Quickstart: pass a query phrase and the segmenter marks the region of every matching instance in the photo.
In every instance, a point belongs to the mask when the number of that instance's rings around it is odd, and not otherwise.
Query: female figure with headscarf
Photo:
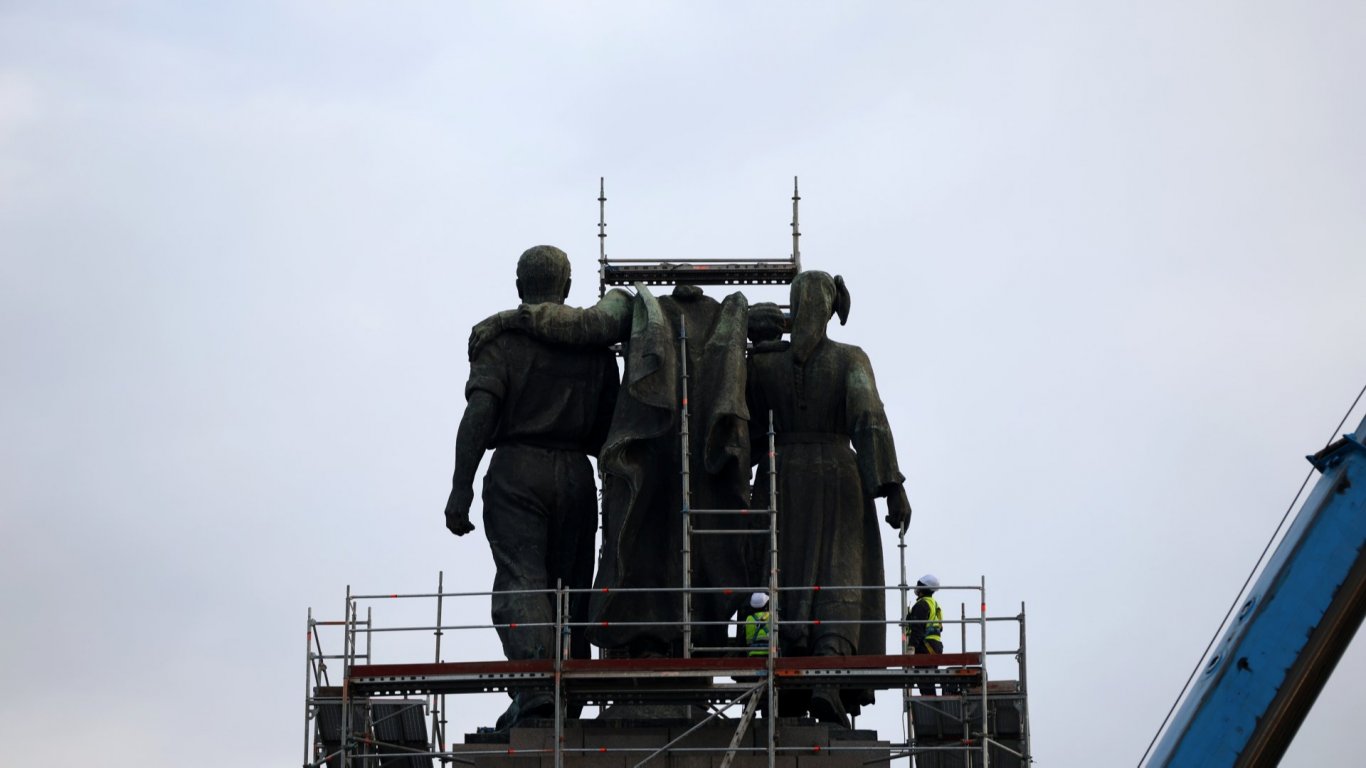
[[[766,446],[767,413],[772,411],[776,432],[780,586],[806,588],[781,592],[779,600],[780,644],[782,655],[878,655],[886,653],[886,629],[885,620],[884,593],[879,590],[839,589],[843,587],[884,585],[883,561],[874,498],[887,498],[887,523],[898,530],[909,520],[910,511],[890,429],[867,356],[860,348],[827,339],[825,326],[837,312],[843,325],[851,303],[842,279],[817,270],[800,273],[791,284],[792,331],[790,344],[758,343],[751,358],[747,386],[754,446]],[[847,716],[873,700],[871,690],[814,690],[809,710],[820,720],[848,724]],[[767,482],[759,482],[756,491],[766,491]]]

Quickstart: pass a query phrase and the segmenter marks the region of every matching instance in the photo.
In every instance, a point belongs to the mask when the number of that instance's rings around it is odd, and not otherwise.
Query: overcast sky
[[[457,540],[442,527],[471,324],[515,303],[514,259],[533,243],[563,246],[577,270],[571,303],[595,301],[597,178],[608,178],[608,252],[621,258],[780,257],[789,253],[790,181],[801,176],[804,265],[844,275],[854,298],[849,324],[831,335],[868,351],[892,422],[915,511],[908,567],[957,585],[985,578],[992,615],[1028,608],[1030,701],[1036,761],[1043,767],[1135,764],[1309,468],[1302,456],[1321,447],[1366,379],[1366,88],[1366,6],[1354,2],[706,3],[8,2],[0,3],[0,575],[7,592],[0,642],[0,736],[7,764],[48,765],[79,759],[111,766],[299,765],[303,752],[305,612],[339,619],[347,584],[360,593],[430,592],[444,569],[447,589],[489,589],[493,567],[482,532]],[[1285,765],[1359,765],[1353,734],[1366,707],[1366,646],[1359,638],[1311,715]],[[497,657],[491,630],[447,638],[447,660]],[[429,636],[410,649],[388,635],[375,643],[380,661],[427,660]],[[454,733],[491,723],[497,697],[453,711]],[[897,739],[894,706],[861,720]],[[446,613],[486,622],[486,601]],[[400,624],[409,616],[386,602],[375,619]],[[889,581],[899,561],[888,535]]]

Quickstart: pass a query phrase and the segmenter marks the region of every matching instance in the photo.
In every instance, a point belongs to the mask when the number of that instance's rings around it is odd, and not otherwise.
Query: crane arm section
[[[1322,475],[1193,685],[1188,696],[1153,751],[1150,767],[1274,765],[1282,756],[1366,614],[1366,422],[1309,459]]]

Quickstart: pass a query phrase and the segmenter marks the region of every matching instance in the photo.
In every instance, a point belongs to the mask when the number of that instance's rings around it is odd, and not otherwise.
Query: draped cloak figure
[[[818,655],[885,654],[887,628],[883,623],[843,624],[837,622],[886,621],[884,592],[831,589],[842,586],[883,586],[884,568],[874,497],[889,496],[889,510],[898,502],[908,511],[891,432],[868,358],[860,348],[826,339],[825,326],[837,309],[843,323],[848,311],[848,294],[842,280],[821,272],[803,272],[792,282],[793,327],[791,344],[758,344],[749,364],[748,388],[754,443],[757,447],[770,410],[774,417],[777,448],[780,586],[822,588],[782,591],[779,598],[780,644],[783,655]],[[852,713],[873,700],[871,691],[844,690],[843,707]],[[766,503],[766,483],[757,483],[755,507]]]
[[[748,507],[749,454],[748,411],[745,401],[745,345],[747,300],[736,292],[720,303],[687,287],[659,300],[639,285],[626,355],[624,396],[620,396],[599,461],[604,477],[603,551],[589,613],[598,625],[590,628],[589,638],[601,647],[629,647],[633,653],[675,653],[681,636],[682,598],[680,593],[659,594],[609,591],[614,587],[682,587],[683,545],[680,419],[683,396],[679,366],[680,335],[686,330],[687,344],[691,503],[692,509],[735,509]],[[740,536],[708,535],[691,539],[693,586],[744,588],[754,583],[741,555],[743,543]],[[692,596],[694,620],[724,623],[738,606],[738,598],[712,593]],[[726,626],[694,627],[694,643],[717,648],[725,643]],[[695,520],[696,527],[715,528],[734,527],[736,516],[713,516]],[[613,622],[675,622],[651,627],[613,626]]]

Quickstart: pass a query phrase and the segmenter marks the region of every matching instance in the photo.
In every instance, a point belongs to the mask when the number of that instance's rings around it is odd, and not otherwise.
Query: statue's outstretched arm
[[[550,303],[528,305],[498,313],[477,324],[472,331],[469,342],[469,354],[472,361],[487,343],[504,331],[518,331],[545,342],[577,346],[606,346],[624,341],[629,337],[632,317],[632,295],[623,289],[612,289],[593,307],[583,309]]]

